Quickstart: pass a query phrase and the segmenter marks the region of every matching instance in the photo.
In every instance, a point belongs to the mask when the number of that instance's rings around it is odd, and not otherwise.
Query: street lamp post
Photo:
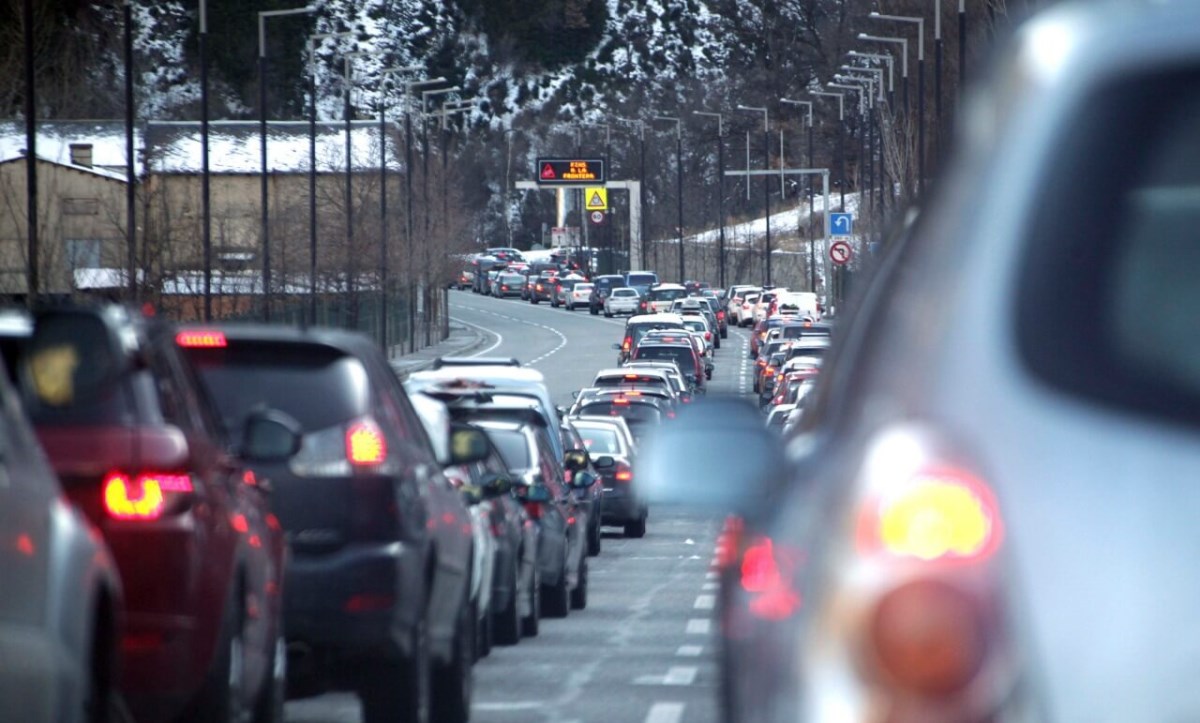
[[[765,239],[766,248],[765,271],[765,285],[772,284],[771,246],[770,203],[770,182],[764,179],[765,219],[766,224]],[[769,146],[770,142],[768,109],[764,107],[753,107],[738,105],[736,109],[749,112],[762,112],[764,119],[764,170],[769,170]]]
[[[942,23],[941,0],[935,0],[935,21],[934,25],[935,55],[935,120],[937,128],[937,136],[935,150],[935,158],[940,162],[942,147],[942,73],[944,47],[941,23]]]
[[[840,212],[845,212],[845,188],[846,184],[845,171],[844,137],[845,133],[844,114],[844,93],[813,90],[810,95],[821,97],[834,97],[838,98],[839,120],[839,155],[840,163],[839,176],[840,198]],[[829,214],[829,209],[825,208],[825,213]]]
[[[603,161],[606,177],[612,179],[612,173],[610,163],[611,137],[611,126],[606,123],[579,122],[579,125],[605,129],[605,140]],[[611,264],[614,257],[613,242],[613,225],[610,218],[601,232],[604,244],[608,251],[608,264]],[[597,268],[601,273],[613,271],[607,265],[601,269],[597,263]]]
[[[809,250],[810,290],[815,291],[815,235],[812,231],[815,213],[812,180],[811,175],[808,180],[809,216]],[[785,104],[803,106],[807,109],[808,143],[808,151],[806,167],[815,168],[813,137],[813,101],[803,101],[785,98],[780,98],[780,103]]]
[[[413,144],[411,101],[412,91],[415,89],[447,82],[444,77],[431,78],[405,84],[405,133],[406,143],[405,147],[406,211],[406,241],[407,249],[406,260],[408,268],[407,277],[410,283],[415,276],[413,265],[413,259],[415,247],[413,198],[414,200],[413,177],[414,162],[412,150]],[[408,313],[408,329],[411,352],[416,350],[416,299],[411,286],[407,305]]]
[[[639,259],[643,266],[646,264],[647,256],[648,231],[646,207],[646,162],[645,123],[640,119],[615,118],[617,122],[636,126],[639,139],[640,150],[639,155],[639,221],[641,225],[640,234],[640,240]],[[632,262],[633,255],[632,247],[629,251],[629,257]]]
[[[919,16],[884,15],[873,11],[869,16],[878,19],[917,24],[918,28],[918,166],[919,193],[923,196],[925,184],[925,172],[924,168],[925,156],[925,123],[924,102],[925,98],[924,85],[924,18]]]
[[[832,82],[826,84],[828,87],[846,91],[853,91],[859,94],[860,117],[865,117],[868,113],[868,104],[872,95],[863,85]],[[865,132],[859,132],[860,144],[859,173],[865,182],[867,171],[863,169],[863,165],[868,162],[865,157]],[[860,210],[864,205],[860,187],[859,200]]]
[[[677,145],[676,162],[677,168],[677,217],[678,227],[677,236],[679,247],[678,255],[679,269],[679,284],[686,280],[683,230],[684,226],[682,189],[683,185],[682,156],[681,127],[681,119],[677,117],[665,116],[654,116],[653,119],[659,121],[672,122],[676,125]]]
[[[204,313],[205,321],[212,321],[212,260],[209,140],[208,65],[208,51],[207,0],[199,0],[200,26],[198,36],[198,45],[200,81],[201,130],[201,203],[202,247],[204,270]]]
[[[381,86],[379,106],[380,168],[380,276],[379,336],[382,347],[390,359],[391,351],[388,342],[388,328],[387,323],[389,271],[389,235],[387,189],[387,175],[386,86]],[[380,71],[381,77],[385,81],[392,75],[420,71],[422,66],[386,67]]]
[[[133,28],[132,5],[130,0],[126,0],[123,7],[123,24],[124,28],[123,49],[123,60],[125,72],[124,87],[126,161],[126,235],[128,282],[129,297],[131,301],[137,302],[136,253],[136,181],[134,135],[134,124],[135,112],[133,70]],[[211,300],[210,295],[205,294],[206,322],[210,319]]]
[[[314,34],[309,36],[308,43],[310,93],[309,114],[309,186],[308,190],[309,212],[309,323],[315,325],[317,321],[317,273],[318,243],[316,189],[317,178],[316,133],[317,106],[316,101],[316,44],[327,39],[339,39],[353,36],[352,32]]]
[[[266,20],[270,18],[315,13],[315,8],[311,6],[258,12],[258,52],[260,151],[260,183],[262,258],[263,320],[269,322],[271,317],[271,266],[269,220],[269,197],[267,143],[267,133]],[[211,260],[206,267],[208,274],[207,284],[211,277]]]
[[[889,96],[888,101],[889,105],[894,105],[894,56],[890,53],[866,53],[853,50],[849,50],[847,55],[857,58],[865,58],[868,62],[873,61],[877,61],[886,62],[887,66],[888,80],[888,90]],[[867,69],[865,68],[856,68],[859,69]]]
[[[872,108],[877,109],[877,114],[869,116],[868,121],[873,132],[873,140],[877,140],[879,145],[878,164],[878,175],[875,171],[876,167],[874,142],[871,146],[872,180],[878,179],[878,201],[881,215],[885,212],[886,202],[885,187],[887,183],[887,173],[885,165],[886,154],[883,135],[881,131],[881,123],[884,107],[883,103],[884,97],[882,93],[883,83],[883,68],[860,67],[843,65],[843,69],[855,75],[834,76],[848,81],[865,80],[871,82],[872,94],[879,102],[872,104]],[[861,72],[870,72],[871,76],[856,75]],[[878,94],[874,89],[878,86]]]
[[[432,345],[432,329],[431,325],[432,313],[432,297],[430,293],[430,273],[429,239],[432,221],[428,179],[429,173],[428,105],[429,97],[460,91],[459,85],[446,88],[421,91],[421,100],[422,160],[422,196],[424,208],[424,230],[422,284],[421,283],[423,316],[421,320],[424,328],[425,346]]]
[[[958,34],[959,46],[958,50],[959,58],[959,95],[960,101],[965,88],[966,72],[966,66],[965,61],[967,36],[966,35],[966,21],[965,0],[959,0],[958,7]]]
[[[867,101],[866,107],[862,115],[865,126],[865,133],[861,139],[865,145],[866,169],[866,195],[872,214],[878,209],[875,192],[876,183],[879,177],[876,171],[875,138],[875,126],[872,112],[876,106],[876,80],[872,77],[849,75],[835,75],[834,78],[837,82],[854,86],[854,84],[866,83],[865,94]]]
[[[695,111],[694,115],[717,118],[718,124],[717,144],[718,148],[718,204],[719,228],[718,251],[718,276],[719,284],[722,288],[726,287],[726,274],[725,257],[726,249],[725,226],[724,197],[724,184],[723,180],[725,175],[724,162],[724,152],[723,119],[721,113]]]
[[[352,143],[352,117],[353,113],[352,100],[352,64],[354,59],[368,54],[366,51],[348,53],[344,55],[343,69],[345,152],[345,183],[344,196],[346,225],[345,234],[345,249],[346,297],[345,302],[348,306],[345,320],[346,328],[357,329],[358,317],[358,308],[357,287],[355,277],[357,267],[354,249],[354,226],[352,187],[353,160]]]

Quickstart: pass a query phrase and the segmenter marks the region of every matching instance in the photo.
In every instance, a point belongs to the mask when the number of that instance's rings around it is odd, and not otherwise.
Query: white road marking
[[[689,619],[687,623],[686,630],[686,634],[693,634],[706,635],[711,633],[711,621],[708,619],[695,618],[697,619]]]
[[[719,579],[719,572],[715,571],[708,571],[705,575],[707,580],[715,580]]]
[[[656,702],[651,707],[643,723],[679,723],[682,718],[685,707],[684,703],[674,702]]]
[[[449,317],[455,321],[473,327],[487,334],[496,336],[496,342],[487,348],[471,354],[470,356],[483,356],[497,347],[503,342],[503,338],[501,334],[481,326],[456,317]]]
[[[719,589],[719,583],[715,582],[707,582],[702,585],[702,590],[707,591],[711,591]]]
[[[676,656],[681,657],[699,657],[702,653],[703,647],[699,645],[684,645],[677,648]]]
[[[668,672],[663,680],[663,685],[674,685],[683,686],[690,685],[694,682],[698,672],[698,668],[693,666],[673,666],[668,669]]]
[[[715,606],[715,595],[709,594],[702,594],[697,597],[694,604],[694,609],[705,610],[712,610]]]
[[[472,704],[472,709],[478,711],[501,712],[513,711],[534,710],[541,709],[544,704],[537,701],[518,701],[516,702],[497,702],[493,703],[477,702]]]

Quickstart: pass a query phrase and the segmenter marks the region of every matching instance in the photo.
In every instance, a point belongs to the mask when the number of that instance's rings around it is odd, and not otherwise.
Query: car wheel
[[[286,696],[286,673],[287,669],[286,660],[286,644],[283,634],[278,634],[270,662],[270,677],[265,680],[255,702],[253,719],[255,723],[281,723],[284,719],[284,703]]]
[[[536,637],[539,633],[541,614],[540,576],[535,564],[535,568],[531,577],[528,593],[530,600],[530,614],[521,620],[521,629],[523,637]]]
[[[245,646],[240,588],[235,585],[231,598],[227,601],[214,656],[206,681],[196,697],[196,705],[191,714],[184,719],[196,723],[242,723],[249,720],[251,715],[244,686],[244,666]]]
[[[591,315],[597,315],[599,314],[599,310],[598,308],[594,306],[590,306],[589,309]],[[610,316],[607,313],[606,311],[606,316]]]
[[[574,590],[571,591],[570,602],[571,609],[578,610],[585,609],[587,605],[588,585],[588,566],[586,556],[581,557],[578,582]]]
[[[115,685],[115,675],[118,669],[118,644],[111,617],[103,607],[96,611],[95,623],[91,641],[91,657],[86,690],[82,700],[84,711],[81,720],[91,723],[113,723],[127,719],[122,709],[123,704]]]
[[[567,578],[566,561],[564,560],[563,568],[560,573],[557,583],[553,586],[548,587],[543,585],[542,592],[544,598],[542,603],[546,616],[552,618],[565,618],[569,615],[570,595]]]
[[[643,538],[646,532],[646,519],[644,515],[637,521],[625,524],[624,528],[625,536],[632,538]]]
[[[720,338],[724,339],[728,338],[728,329],[726,328],[720,331]]]
[[[607,318],[613,318],[613,314],[605,309],[604,316]]]
[[[587,554],[590,556],[598,556],[601,552],[602,542],[601,525],[597,517],[597,522],[589,528],[587,543]]]
[[[464,723],[469,719],[473,680],[473,651],[476,634],[475,628],[477,620],[474,606],[465,600],[460,607],[459,618],[456,628],[451,661],[444,667],[440,666],[433,680],[432,713],[433,720],[448,723]]]
[[[430,682],[431,678],[426,621],[421,619],[412,633],[412,656],[406,661],[382,661],[370,667],[365,675],[359,690],[359,695],[362,705],[362,723],[428,723],[430,719]]]
[[[505,609],[493,611],[494,639],[497,644],[506,646],[517,644],[520,638],[521,630],[521,622],[518,609],[517,600],[519,593],[517,587],[518,581],[517,568],[520,563],[515,561],[512,567],[511,582],[512,595]]]

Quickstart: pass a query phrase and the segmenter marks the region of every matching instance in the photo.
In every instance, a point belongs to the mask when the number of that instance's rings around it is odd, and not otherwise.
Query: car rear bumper
[[[601,503],[601,521],[603,525],[620,525],[639,520],[643,516],[645,508],[642,502],[626,489],[605,487]]]
[[[411,631],[424,615],[426,592],[424,565],[416,550],[405,543],[393,542],[379,545],[348,547],[326,555],[293,555],[287,571],[284,601],[284,628],[289,644],[304,646],[345,658],[364,657],[405,657],[410,653]]]

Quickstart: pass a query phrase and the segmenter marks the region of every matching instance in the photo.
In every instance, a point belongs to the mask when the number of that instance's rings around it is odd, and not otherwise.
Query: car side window
[[[1194,121],[1200,111],[1200,68],[1190,67],[1143,77],[1124,78],[1096,91],[1088,104],[1090,122],[1066,132],[1050,172],[1064,181],[1051,180],[1029,225],[1029,239],[1023,259],[1014,330],[1022,358],[1034,375],[1062,390],[1111,405],[1192,424],[1200,424],[1200,319],[1194,312],[1200,305],[1200,239],[1200,128]]]

